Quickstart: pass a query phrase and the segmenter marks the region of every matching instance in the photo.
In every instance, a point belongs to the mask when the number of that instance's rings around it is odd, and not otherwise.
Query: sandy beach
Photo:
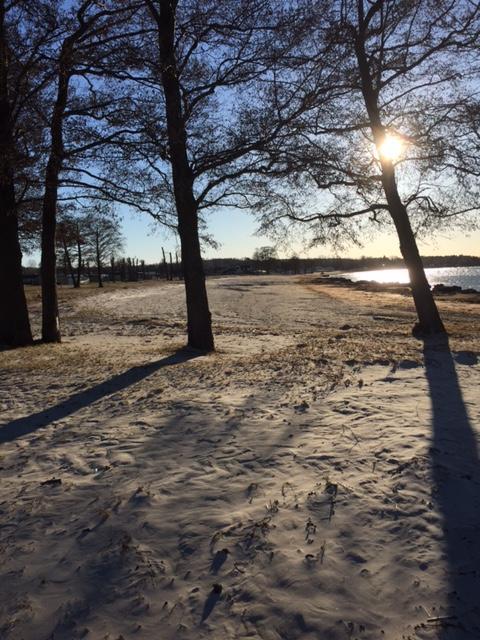
[[[480,305],[445,298],[439,302],[450,336],[450,343],[416,340],[410,335],[415,316],[412,301],[404,296],[320,284],[310,277],[265,276],[211,278],[208,283],[217,351],[207,356],[183,349],[185,320],[183,283],[150,282],[76,291],[62,288],[60,296],[64,343],[0,352],[0,638],[7,640],[251,639],[274,640],[471,640],[480,637],[480,470],[478,444],[480,425]],[[38,290],[27,293],[38,328]]]

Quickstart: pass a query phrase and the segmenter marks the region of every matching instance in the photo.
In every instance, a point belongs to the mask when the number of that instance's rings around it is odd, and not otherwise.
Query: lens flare
[[[393,162],[399,159],[402,153],[403,149],[403,143],[401,139],[397,136],[389,134],[386,134],[383,141],[378,148],[378,152],[381,159],[388,160]]]

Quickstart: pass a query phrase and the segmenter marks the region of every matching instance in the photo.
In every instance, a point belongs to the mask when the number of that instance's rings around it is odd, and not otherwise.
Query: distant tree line
[[[354,271],[396,268],[404,268],[403,258],[393,257],[367,257],[355,258],[333,257],[302,258],[295,255],[285,258],[281,258],[269,256],[265,261],[256,251],[253,257],[240,259],[228,258],[221,258],[205,260],[205,270],[208,275],[249,274],[258,274],[262,272],[289,274],[304,274],[322,271]],[[425,256],[423,260],[425,267],[430,268],[480,266],[480,256],[449,255],[447,256]]]
[[[171,274],[178,259],[185,286],[188,345],[207,351],[215,348],[201,246],[214,243],[207,230],[208,212],[234,207],[255,213],[262,232],[276,241],[287,236],[303,237],[312,245],[360,243],[372,229],[394,228],[409,275],[420,331],[425,334],[445,331],[426,277],[416,241],[419,234],[460,225],[467,230],[479,225],[480,105],[478,94],[478,63],[480,35],[480,5],[476,2],[413,0],[221,0],[35,0],[0,1],[0,342],[11,346],[33,343],[21,269],[22,250],[41,248],[42,340],[48,343],[62,340],[57,294],[57,268],[64,266],[77,281],[83,265],[95,265],[99,284],[106,261],[117,255],[120,238],[100,242],[100,229],[119,204],[149,216],[179,238],[180,256],[162,258],[164,271]],[[87,227],[75,232],[77,215]]]
[[[289,274],[293,275],[327,271],[354,271],[404,268],[403,259],[398,257],[366,257],[357,258],[335,257],[302,258],[294,254],[289,257],[281,258],[269,256],[266,260],[256,252],[252,258],[216,258],[203,260],[206,276],[237,275],[261,275],[267,273]],[[112,282],[135,282],[144,280],[163,279],[171,281],[182,279],[182,266],[176,253],[176,260],[147,263],[142,259],[127,257],[111,258],[110,263],[102,267],[103,277]],[[465,255],[449,255],[445,256],[424,256],[423,261],[426,268],[442,268],[480,266],[480,257]],[[79,286],[76,274],[72,277],[70,269],[64,265],[57,268],[57,281],[69,282],[75,286]],[[80,275],[92,281],[99,283],[92,263],[87,260],[82,264]],[[23,267],[24,283],[37,283],[39,269],[34,267]]]

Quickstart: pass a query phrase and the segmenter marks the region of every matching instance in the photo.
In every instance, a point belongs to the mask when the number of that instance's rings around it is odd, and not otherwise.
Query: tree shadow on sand
[[[6,443],[34,432],[38,429],[46,426],[55,421],[60,420],[107,396],[114,394],[144,379],[164,367],[179,364],[200,356],[203,352],[185,349],[181,349],[173,354],[154,362],[133,367],[95,386],[75,394],[53,406],[25,417],[19,418],[0,426],[0,444]]]
[[[434,487],[433,496],[443,519],[443,537],[446,562],[448,592],[446,602],[447,610],[434,621],[439,625],[437,639],[442,640],[470,640],[480,637],[480,546],[479,542],[480,524],[480,470],[477,440],[462,395],[456,371],[454,358],[449,347],[448,338],[424,341],[424,359],[432,406],[432,421],[433,431],[431,453],[432,475]],[[465,352],[454,356],[458,363],[466,365],[476,364],[478,358],[473,354]]]

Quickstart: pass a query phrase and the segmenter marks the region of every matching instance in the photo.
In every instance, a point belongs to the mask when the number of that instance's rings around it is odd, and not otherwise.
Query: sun
[[[393,162],[399,159],[402,153],[403,149],[403,144],[402,140],[398,136],[387,133],[384,138],[383,142],[379,145],[378,150],[381,159],[388,160]]]

